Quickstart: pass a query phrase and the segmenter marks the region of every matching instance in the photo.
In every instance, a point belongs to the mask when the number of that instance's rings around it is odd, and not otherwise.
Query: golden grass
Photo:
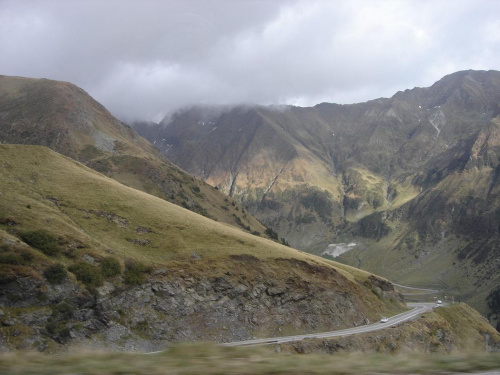
[[[462,349],[470,349],[466,346],[470,343],[470,347],[474,347],[475,345],[474,341],[479,343],[484,340],[483,336],[478,333],[480,332],[497,338],[497,344],[500,344],[500,335],[489,323],[487,319],[483,317],[475,310],[468,305],[463,303],[459,303],[434,310],[434,313],[446,321],[450,323],[450,329],[455,336],[458,337],[463,344],[464,348]],[[452,324],[455,322],[460,322],[460,324]]]
[[[32,82],[36,82],[36,79],[29,79],[20,77],[16,77],[6,76],[0,75],[0,87],[1,85],[3,95],[7,96],[11,98],[15,98],[19,97],[21,93],[20,94],[21,85],[27,81]]]
[[[223,262],[229,255],[250,254],[260,259],[283,258],[292,258],[335,267],[351,280],[367,277],[365,273],[281,245],[274,242],[242,231],[232,226],[214,221],[141,191],[127,187],[72,160],[43,147],[29,146],[0,145],[0,192],[0,212],[6,217],[12,217],[20,222],[15,230],[45,229],[69,241],[77,241],[87,246],[86,250],[98,255],[107,255],[111,251],[120,258],[133,258],[150,263],[167,264],[175,260],[188,261],[195,252],[206,261]],[[136,230],[140,227],[150,228],[150,233],[140,233]],[[143,241],[143,245],[137,244],[136,241]]]
[[[236,206],[231,210],[222,209],[224,194],[213,194],[207,199],[206,191],[212,188],[182,171],[169,162],[147,141],[115,118],[102,106],[81,89],[71,83],[41,79],[0,76],[0,95],[3,107],[7,108],[5,122],[18,125],[9,134],[5,134],[7,141],[16,144],[26,142],[25,134],[36,133],[39,144],[49,145],[54,150],[79,161],[118,180],[122,183],[186,207],[194,211],[228,223],[264,233],[265,227],[250,215],[241,218],[241,207]],[[59,134],[56,141],[52,134]],[[201,189],[196,191],[191,191],[194,187]]]
[[[398,193],[395,198],[391,202],[391,209],[397,208],[403,205],[413,199],[420,194],[420,189],[411,183],[411,177],[399,182],[391,181],[391,185],[394,185],[394,188],[396,188]]]

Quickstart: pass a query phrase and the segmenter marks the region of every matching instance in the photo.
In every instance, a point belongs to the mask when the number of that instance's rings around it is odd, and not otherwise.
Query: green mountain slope
[[[386,213],[385,218],[380,215],[370,215],[349,229],[354,236],[364,236],[365,249],[357,248],[339,258],[348,263],[357,264],[366,269],[384,269],[385,276],[403,283],[418,285],[432,285],[472,304],[496,323],[498,309],[497,290],[500,283],[499,263],[498,259],[500,222],[500,187],[498,183],[498,157],[500,150],[500,118],[496,117],[468,142],[468,148],[464,147],[460,158],[451,158],[441,165],[435,164],[431,171],[418,175],[415,180],[430,185],[413,200],[397,209]],[[376,229],[384,227],[386,234],[375,236]],[[439,175],[443,176],[436,182],[426,182]]]
[[[261,221],[275,230],[293,246],[315,253],[338,256],[344,250],[355,249],[342,256],[342,261],[392,278],[397,281],[439,286],[472,303],[495,322],[499,309],[486,304],[497,306],[498,270],[495,259],[498,249],[499,230],[498,225],[498,115],[500,111],[500,71],[462,71],[445,77],[428,88],[416,88],[397,93],[390,98],[349,105],[323,103],[311,108],[283,107],[194,108],[179,112],[157,125],[137,125],[138,131],[157,146],[173,162],[222,190],[244,205]]]
[[[228,341],[263,335],[331,329],[359,324],[402,309],[401,297],[388,282],[364,272],[280,245],[223,223],[218,223],[141,191],[127,187],[45,147],[17,145],[0,145],[0,303],[2,307],[0,344],[3,349],[30,348],[52,351],[71,343],[110,348],[153,350],[173,341],[200,340]]]
[[[160,155],[152,146],[132,129],[114,118],[104,107],[89,96],[85,91],[70,83],[41,79],[0,76],[0,143],[42,145],[77,160],[98,171],[124,184],[157,196],[210,218],[225,222],[265,236],[265,228],[255,218],[226,196],[205,183],[187,174]]]

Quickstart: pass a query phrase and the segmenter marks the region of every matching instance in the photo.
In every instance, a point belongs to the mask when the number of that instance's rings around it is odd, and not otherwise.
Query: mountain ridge
[[[498,207],[498,164],[497,127],[500,110],[500,71],[469,71],[450,74],[429,87],[400,91],[390,98],[375,99],[365,103],[343,105],[323,103],[312,107],[272,107],[254,106],[231,108],[187,109],[171,116],[156,127],[135,126],[141,134],[151,141],[173,162],[217,187],[248,207],[252,214],[287,240],[292,246],[320,254],[332,244],[356,242],[359,246],[339,258],[352,265],[365,267],[383,275],[394,275],[388,268],[419,267],[410,258],[420,259],[420,254],[449,254],[442,270],[433,275],[426,271],[420,281],[398,272],[399,282],[412,281],[450,284],[449,291],[470,300],[474,284],[483,277],[479,270],[493,261],[499,230],[495,223]],[[479,239],[493,247],[482,261],[472,266],[474,277],[467,292],[458,280],[468,272],[460,269],[458,254]],[[495,323],[498,315],[486,306],[486,295],[493,293],[499,276],[495,272],[480,300],[474,304]],[[386,246],[382,261],[375,261],[377,251]]]
[[[18,77],[0,76],[0,143],[43,145],[81,162],[94,169],[127,185],[160,197],[195,212],[265,236],[265,227],[232,200],[201,181],[187,174],[165,158],[148,142],[137,134],[132,128],[113,117],[106,108],[92,98],[82,89],[68,82]]]

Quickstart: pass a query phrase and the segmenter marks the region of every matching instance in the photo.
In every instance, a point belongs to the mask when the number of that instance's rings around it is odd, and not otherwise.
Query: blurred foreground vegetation
[[[324,355],[314,354],[304,355],[272,352],[273,347],[251,347],[241,348],[222,347],[211,344],[197,343],[175,345],[165,352],[152,354],[99,352],[83,351],[50,356],[39,353],[5,353],[0,355],[0,374],[142,374],[324,374],[428,374],[456,372],[475,372],[500,370],[500,353],[467,353],[443,355],[409,353],[394,355],[385,355],[374,353],[363,353]]]

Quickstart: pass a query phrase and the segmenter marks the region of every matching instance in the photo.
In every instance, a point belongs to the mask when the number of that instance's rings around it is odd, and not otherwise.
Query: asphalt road
[[[281,337],[258,339],[227,343],[221,344],[224,346],[242,346],[255,345],[276,344],[296,341],[300,341],[306,339],[329,338],[330,337],[347,336],[362,333],[375,331],[395,326],[401,323],[415,318],[421,314],[440,306],[434,303],[408,303],[407,305],[412,308],[411,310],[394,316],[389,318],[388,322],[384,323],[379,322],[367,325],[341,330],[328,332],[299,335]]]

